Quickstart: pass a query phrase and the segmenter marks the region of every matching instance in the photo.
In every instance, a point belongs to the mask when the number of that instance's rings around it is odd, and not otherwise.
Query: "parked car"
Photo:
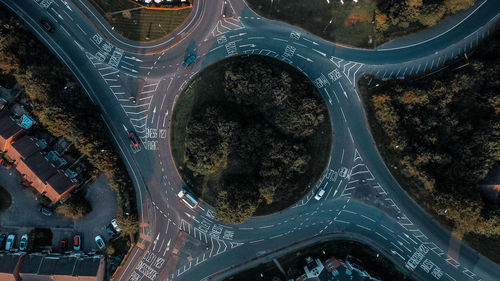
[[[68,240],[69,239],[65,238],[60,241],[61,245],[61,252],[64,252],[68,250]]]
[[[6,234],[1,234],[0,237],[0,250],[3,249],[5,242],[6,238],[7,238]]]
[[[139,147],[140,145],[140,141],[139,139],[134,132],[130,132],[129,134],[129,138],[131,141],[134,147]]]
[[[325,189],[323,188],[321,188],[316,194],[314,197],[315,200],[320,200],[325,193]]]
[[[95,241],[99,249],[101,250],[105,248],[105,244],[104,240],[101,235],[97,235],[95,238]]]
[[[15,234],[9,234],[7,238],[6,243],[5,250],[7,251],[11,250],[14,244],[15,238]]]
[[[81,239],[80,234],[79,236],[78,234],[74,236],[73,244],[73,248],[75,251],[79,251],[81,248]]]
[[[0,158],[0,164],[4,169],[9,170],[12,168],[12,165],[4,159],[2,158]]]
[[[190,55],[190,56],[186,58],[182,65],[185,69],[186,68],[189,66],[195,61],[196,57],[194,55]]]
[[[19,250],[22,251],[26,251],[26,250],[28,246],[28,234],[23,234],[25,235],[22,235],[20,242]]]
[[[49,32],[52,33],[56,30],[55,29],[53,25],[49,20],[44,19],[40,21],[41,24],[44,29]]]
[[[39,213],[40,211],[43,215],[48,216],[52,216],[53,212],[47,207],[41,204],[40,203],[38,207]]]
[[[121,232],[121,230],[118,224],[116,219],[112,219],[111,222],[111,224],[116,232],[119,233]]]

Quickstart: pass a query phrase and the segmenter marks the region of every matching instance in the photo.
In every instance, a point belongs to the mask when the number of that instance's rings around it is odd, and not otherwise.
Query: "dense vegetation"
[[[84,196],[81,191],[80,193],[74,194],[65,201],[65,202],[61,204],[56,207],[55,211],[60,214],[67,218],[74,219],[79,219],[91,212],[92,208],[88,200]]]
[[[221,63],[220,74],[223,87],[221,92],[216,92],[217,100],[207,100],[193,109],[185,128],[176,128],[175,116],[172,138],[178,137],[175,131],[181,129],[185,130],[185,152],[179,167],[181,174],[187,183],[194,187],[201,186],[216,194],[213,198],[204,196],[208,191],[199,192],[202,197],[216,208],[216,218],[229,223],[240,223],[254,214],[259,207],[283,201],[290,205],[300,198],[308,189],[307,185],[313,183],[318,178],[324,168],[331,143],[331,126],[323,137],[327,140],[322,146],[314,149],[322,149],[324,156],[314,160],[320,165],[311,163],[313,158],[310,140],[324,122],[329,126],[327,109],[313,85],[302,74],[285,64],[266,57],[252,56],[248,57],[237,57]],[[174,115],[185,106],[181,95]],[[206,95],[206,92],[197,92],[198,95]]]
[[[12,199],[10,194],[6,189],[1,186],[0,187],[0,211],[3,211],[7,209],[11,206],[12,202]]]
[[[138,231],[138,226],[135,208],[135,191],[124,166],[108,135],[102,133],[107,131],[107,127],[96,112],[101,112],[86,96],[81,89],[75,82],[70,71],[64,66],[29,32],[24,25],[3,8],[0,12],[0,82],[5,86],[10,87],[17,83],[22,85],[33,106],[31,110],[38,118],[40,122],[49,132],[58,137],[63,137],[72,142],[79,151],[86,156],[90,163],[108,177],[111,188],[116,191],[118,206],[117,219],[125,224],[132,222],[136,225],[134,233]],[[128,212],[134,214],[129,216],[124,214]]]
[[[458,237],[466,237],[479,236],[486,251],[497,252],[492,258],[499,262],[500,219],[498,206],[492,206],[484,202],[477,189],[477,185],[500,160],[500,87],[499,83],[500,71],[500,42],[497,34],[475,53],[469,65],[456,72],[445,72],[436,76],[415,81],[390,81],[373,90],[367,95],[365,100],[373,131],[379,148],[390,167],[396,166],[400,169],[392,170],[402,185],[426,208],[446,221]]]
[[[250,7],[263,16],[280,20],[302,27],[312,33],[334,42],[361,47],[371,47],[402,35],[409,34],[433,26],[446,17],[460,10],[468,8],[474,4],[475,0],[448,0],[444,1],[404,0],[359,0],[355,2],[351,0],[332,0],[328,1],[322,0],[310,0],[306,1],[300,0],[277,1],[261,0],[247,0]]]

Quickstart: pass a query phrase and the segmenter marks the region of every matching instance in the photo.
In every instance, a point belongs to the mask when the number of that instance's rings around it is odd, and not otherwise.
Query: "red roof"
[[[323,263],[325,268],[328,272],[331,272],[343,265],[335,258],[333,257],[327,260]]]

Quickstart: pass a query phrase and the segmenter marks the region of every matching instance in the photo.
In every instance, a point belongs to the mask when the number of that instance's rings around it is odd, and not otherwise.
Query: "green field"
[[[417,32],[435,25],[448,16],[467,8],[474,4],[475,0],[420,1],[406,0],[393,1],[379,0],[360,0],[356,3],[352,0],[343,0],[344,4],[339,0],[285,0],[246,0],[250,7],[259,14],[265,17],[283,21],[301,27],[310,32],[327,40],[338,43],[357,47],[370,48],[394,38]]]
[[[190,15],[192,8],[177,10],[150,10],[142,8],[126,0],[91,0],[95,7],[114,29],[114,31],[131,40],[138,41],[151,41],[159,39],[171,33],[181,25]]]

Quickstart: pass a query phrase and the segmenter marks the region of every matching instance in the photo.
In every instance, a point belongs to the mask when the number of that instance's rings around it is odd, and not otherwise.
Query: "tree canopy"
[[[252,216],[257,209],[263,206],[273,204],[290,197],[294,193],[302,194],[308,188],[298,183],[298,178],[316,178],[323,171],[324,166],[308,175],[311,171],[311,149],[309,143],[311,137],[328,116],[325,104],[311,82],[304,76],[279,67],[277,63],[271,64],[272,58],[259,57],[237,58],[235,63],[226,63],[222,74],[224,81],[222,91],[216,94],[224,97],[217,100],[207,100],[194,111],[186,127],[185,141],[184,168],[178,169],[187,183],[196,190],[196,186],[202,186],[217,195],[205,200],[216,208],[216,218],[229,223],[240,223]],[[208,192],[202,191],[199,195],[203,196]],[[329,147],[323,147],[327,152]],[[285,65],[280,62],[279,66]]]

